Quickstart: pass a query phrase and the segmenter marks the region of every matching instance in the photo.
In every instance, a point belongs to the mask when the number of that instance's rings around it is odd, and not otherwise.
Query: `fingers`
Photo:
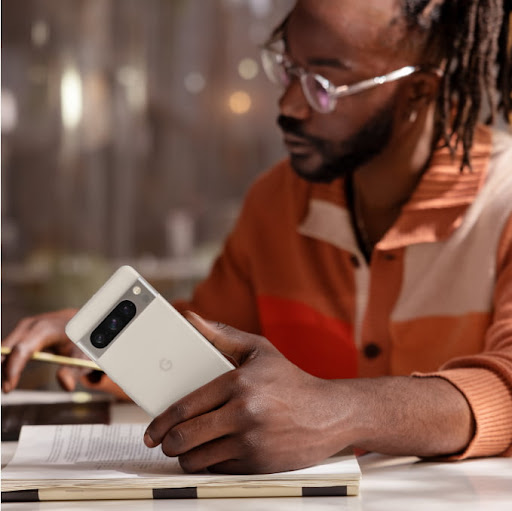
[[[228,460],[213,464],[207,467],[209,471],[213,473],[232,474],[239,474],[260,473],[260,472],[241,460],[235,459],[228,459]],[[267,472],[265,471],[260,471],[263,472]]]
[[[15,328],[6,338],[2,340],[2,346],[6,346],[12,348],[14,348],[19,341],[23,339],[32,326],[36,322],[36,318],[25,318],[18,323]]]
[[[254,435],[250,430],[237,431],[237,423],[230,418],[236,411],[236,405],[229,410],[229,404],[206,415],[178,425],[165,436],[162,443],[162,451],[168,456],[178,456],[180,464],[185,472],[195,472],[207,469],[214,472],[231,473],[245,473],[268,472],[268,460],[262,459],[258,435]]]
[[[74,391],[78,382],[95,378],[96,372],[102,375],[105,373],[84,368],[72,366],[63,366],[57,371],[56,376],[59,383],[64,390],[70,391]],[[80,358],[87,359],[87,357],[72,341],[60,346],[59,352],[66,356],[73,358]],[[96,378],[98,381],[101,376]]]
[[[15,330],[12,335],[5,339],[3,345],[10,346],[12,350],[3,363],[2,380],[2,388],[4,392],[8,392],[17,386],[22,372],[34,352],[40,350],[40,339],[46,335],[39,327],[30,325],[26,324],[20,324],[20,328]]]
[[[144,441],[147,447],[155,447],[161,443],[168,431],[172,430],[176,426],[192,419],[208,413],[220,407],[229,400],[231,393],[231,387],[229,384],[230,373],[227,373],[191,393],[172,405],[153,420],[148,427],[144,436]]]
[[[191,311],[184,312],[185,318],[221,352],[233,358],[237,364],[241,364],[257,349],[259,337],[242,332],[232,327],[216,322],[206,320]]]
[[[68,309],[21,320],[11,334],[6,337],[2,342],[2,346],[7,346],[11,348],[11,354],[2,361],[2,388],[4,392],[8,392],[17,386],[22,372],[27,363],[35,351],[39,351],[47,347],[61,344],[66,341],[70,343],[65,334],[64,327],[67,321],[71,318],[75,311],[71,309]]]
[[[198,448],[194,449],[179,457],[179,462],[183,470],[187,472],[197,472],[205,470],[212,466],[220,466],[224,463],[236,462],[236,460],[239,455],[239,449],[237,443],[231,437],[224,437],[205,444]]]
[[[179,463],[184,471],[192,473],[206,470],[216,473],[236,474],[261,473],[268,473],[271,471],[270,466],[261,459],[261,456],[248,457],[242,442],[235,437],[228,436],[210,442],[179,456]]]
[[[83,369],[76,367],[71,367],[65,366],[60,368],[59,368],[56,374],[57,379],[62,388],[67,391],[74,391],[77,383],[83,375],[91,370]]]
[[[113,395],[117,398],[124,401],[131,401],[131,398],[115,383],[104,373],[101,371],[93,371],[89,372],[80,379],[80,383],[85,387],[97,391],[101,391]]]
[[[12,350],[10,356],[2,356],[2,388],[3,392],[8,392],[13,389],[20,377],[16,378],[16,373],[20,363],[21,363],[23,368],[26,363],[23,363],[24,358],[29,359],[31,354],[26,355],[23,353],[16,353],[15,348],[19,340],[23,338],[33,322],[34,321],[27,318],[18,323],[17,327],[2,341],[2,346],[10,347]]]
[[[215,410],[211,412],[177,425],[168,431],[162,440],[161,449],[169,457],[182,455],[199,447],[204,444],[207,444],[215,440],[226,436],[232,433],[236,430],[236,426],[231,422],[225,420],[225,406],[219,410]]]

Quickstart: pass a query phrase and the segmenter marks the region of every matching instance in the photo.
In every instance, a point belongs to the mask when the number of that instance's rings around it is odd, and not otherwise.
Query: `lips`
[[[306,138],[288,133],[285,132],[283,140],[286,147],[289,152],[295,154],[303,154],[311,152],[314,148],[314,144]]]

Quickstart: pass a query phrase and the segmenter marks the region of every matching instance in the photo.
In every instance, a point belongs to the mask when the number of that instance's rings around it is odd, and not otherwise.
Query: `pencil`
[[[67,365],[87,368],[95,370],[102,370],[99,366],[90,360],[83,359],[63,356],[55,355],[51,353],[43,352],[34,352],[31,357],[31,358],[35,360],[59,364],[62,365]],[[2,346],[1,349],[1,355],[7,355],[11,353],[11,348]]]

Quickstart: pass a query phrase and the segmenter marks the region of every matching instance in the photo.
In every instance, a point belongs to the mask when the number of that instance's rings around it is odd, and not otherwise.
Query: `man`
[[[507,22],[511,3],[498,0],[336,0],[300,0],[266,47],[264,60],[268,74],[283,85],[279,121],[290,157],[265,174],[252,186],[240,217],[208,279],[198,287],[191,302],[177,304],[181,310],[191,309],[214,323],[187,311],[185,317],[222,351],[236,361],[238,367],[176,403],[151,422],[144,439],[149,448],[160,444],[169,456],[177,456],[186,471],[209,469],[228,472],[272,472],[311,465],[348,445],[388,453],[459,459],[472,456],[512,455],[512,145],[509,137],[476,124],[482,102],[488,101],[492,115],[510,110],[510,62],[507,50]],[[62,329],[74,311],[68,310],[24,320],[4,342],[15,349],[4,365],[4,391],[14,387],[31,352],[48,346],[68,354],[72,349]],[[59,374],[64,386],[72,389],[75,377],[69,368]]]

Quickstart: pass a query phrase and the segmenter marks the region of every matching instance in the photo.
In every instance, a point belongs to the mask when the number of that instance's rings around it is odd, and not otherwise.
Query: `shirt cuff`
[[[481,368],[458,368],[444,370],[433,373],[414,373],[413,377],[440,377],[450,382],[464,395],[472,411],[475,421],[475,432],[474,436],[464,451],[446,459],[459,460],[471,457],[477,457],[501,455],[512,455],[512,393],[499,376],[489,370]]]

